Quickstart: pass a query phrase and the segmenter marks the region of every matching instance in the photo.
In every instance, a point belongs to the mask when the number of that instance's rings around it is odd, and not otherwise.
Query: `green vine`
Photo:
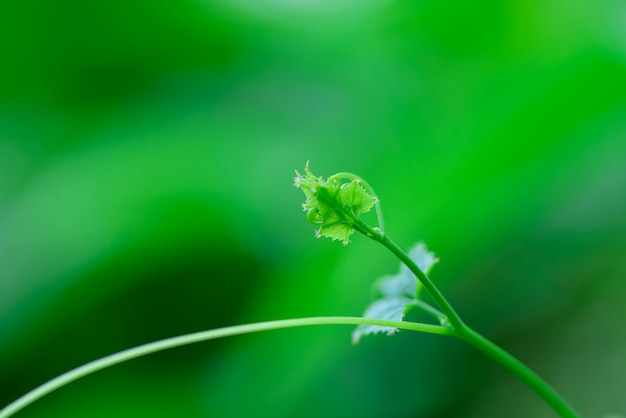
[[[412,292],[408,296],[395,294],[396,298],[390,299],[387,308],[374,311],[382,313],[381,317],[389,318],[389,312],[399,314],[400,321],[408,308],[417,306],[428,312],[441,312],[443,316],[438,317],[441,324],[450,330],[451,334],[467,342],[500,364],[535,392],[563,418],[579,418],[578,413],[548,384],[520,361],[466,325],[448,301],[427,275],[410,256],[399,247],[382,229],[382,215],[379,211],[379,227],[373,228],[361,219],[360,215],[369,211],[379,200],[368,185],[369,191],[360,185],[363,181],[358,177],[347,174],[331,176],[326,181],[313,175],[307,162],[304,176],[296,172],[295,185],[303,190],[307,199],[304,206],[308,213],[315,212],[312,223],[319,227],[316,235],[342,240],[345,246],[352,232],[357,231],[378,242],[391,251],[413,274],[417,279],[416,286],[423,286],[438,306],[434,307],[419,299],[419,291]],[[364,334],[380,331],[380,328],[371,328]],[[340,179],[349,180],[343,184]],[[432,267],[433,262],[429,264],[428,268]]]
[[[172,348],[213,339],[278,329],[318,325],[357,325],[353,338],[356,343],[362,336],[383,331],[392,333],[399,329],[456,337],[465,341],[504,367],[537,394],[563,418],[581,418],[578,414],[553,388],[517,359],[466,325],[427,274],[438,260],[420,243],[408,254],[390,239],[384,229],[382,213],[379,200],[370,185],[358,176],[350,173],[338,173],[325,180],[312,174],[307,163],[304,175],[296,172],[295,185],[305,193],[306,201],[303,207],[307,212],[307,220],[317,227],[316,236],[339,240],[346,246],[355,230],[383,245],[395,255],[402,264],[400,273],[377,283],[380,298],[372,303],[363,317],[317,317],[272,321],[215,329],[171,338],[150,343],[116,353],[91,362],[69,371],[32,390],[0,410],[0,418],[7,418],[49,393],[82,377],[111,366],[145,355]],[[432,317],[438,324],[419,323],[403,321],[404,313],[413,308],[421,309]],[[372,209],[376,209],[378,226],[372,228],[360,216]],[[430,304],[420,298],[422,288],[428,292],[436,306]]]

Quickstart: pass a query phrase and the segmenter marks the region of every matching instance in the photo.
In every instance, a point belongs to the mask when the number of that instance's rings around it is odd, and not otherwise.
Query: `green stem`
[[[406,265],[422,284],[443,312],[447,317],[450,324],[456,329],[461,329],[465,327],[464,323],[447,300],[431,280],[401,248],[385,234],[371,227],[358,218],[354,220],[360,232],[365,231],[367,236],[379,242],[389,249],[402,263]]]
[[[419,299],[412,302],[407,308],[411,308],[415,307],[421,310],[435,319],[442,325],[449,325],[449,321],[445,314],[444,314],[429,304]]]
[[[0,418],[7,418],[49,393],[75,380],[111,366],[145,355],[172,348],[223,337],[280,329],[317,325],[331,325],[335,324],[352,325],[376,325],[443,335],[453,335],[453,330],[447,327],[427,324],[373,319],[358,317],[312,317],[304,318],[270,321],[222,328],[199,332],[161,340],[122,351],[85,364],[67,372],[51,380],[32,390],[0,410]]]
[[[457,336],[464,340],[485,354],[504,367],[536,393],[563,418],[579,418],[580,416],[552,387],[526,366],[510,354],[480,334],[466,326],[463,330],[458,331]]]
[[[385,234],[371,227],[359,219],[355,219],[355,225],[356,229],[387,247],[396,257],[412,271],[447,317],[455,336],[459,337],[504,367],[516,377],[530,388],[558,413],[562,418],[579,418],[580,416],[554,389],[535,373],[517,359],[465,324],[447,300],[431,280],[401,248]]]

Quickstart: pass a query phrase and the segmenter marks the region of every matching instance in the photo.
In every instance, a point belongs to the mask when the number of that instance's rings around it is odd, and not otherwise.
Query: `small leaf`
[[[307,213],[307,219],[314,225],[320,227],[316,232],[317,237],[323,236],[342,241],[344,245],[349,242],[349,238],[354,231],[354,224],[361,214],[368,212],[378,200],[369,194],[356,178],[347,183],[342,183],[340,178],[331,176],[326,182],[320,177],[316,177],[312,173],[307,162],[304,176],[297,172],[294,181],[295,186],[303,190],[307,199],[303,206]]]
[[[421,242],[419,242],[410,249],[408,253],[409,257],[413,260],[424,273],[428,275],[435,264],[440,261],[436,257],[434,252],[429,252],[425,244]],[[421,293],[422,287],[422,283],[418,281],[410,270],[406,266],[402,264],[400,274],[412,277],[416,283],[414,296],[418,299]]]
[[[390,297],[375,301],[368,307],[364,314],[365,318],[393,320],[394,321],[402,321],[404,316],[406,307],[412,303],[411,299],[403,297]],[[381,332],[385,332],[390,336],[399,330],[397,328],[371,325],[358,325],[352,335],[352,342],[357,344],[362,336]]]
[[[375,282],[373,286],[374,301],[369,305],[364,314],[365,318],[387,319],[391,320],[402,321],[406,313],[416,305],[421,289],[421,284],[416,277],[405,265],[401,263],[400,272],[396,275],[383,277]],[[429,252],[424,243],[417,243],[408,253],[410,257],[427,275],[438,260],[433,252]],[[398,330],[396,328],[364,325],[359,325],[353,333],[353,342],[358,342],[362,336],[385,331],[389,336]]]
[[[432,269],[435,264],[439,262],[439,259],[435,257],[435,253],[428,251],[426,246],[423,242],[419,242],[410,249],[408,253],[410,258],[414,261],[423,272],[428,275]],[[401,269],[406,269],[408,272],[408,267],[402,265]]]
[[[360,216],[360,214],[368,212],[372,208],[376,201],[376,198],[372,197],[359,182],[356,178],[352,182],[343,184],[342,185],[337,196],[338,200],[342,206],[356,217]]]
[[[353,223],[347,220],[343,219],[335,213],[327,213],[318,232],[317,230],[316,236],[323,236],[331,238],[334,240],[340,240],[345,244],[348,244],[350,235],[354,232]]]
[[[416,296],[417,279],[408,269],[394,276],[384,276],[373,284],[373,292],[376,297],[380,298],[402,296],[406,296],[413,300]]]
[[[406,296],[413,299],[418,298],[421,285],[414,274],[402,263],[398,274],[393,276],[386,276],[375,282],[373,288],[375,297],[379,298],[383,297]],[[435,264],[439,261],[433,252],[428,252],[425,244],[420,242],[415,245],[409,250],[408,255],[418,266],[424,273],[429,274]]]

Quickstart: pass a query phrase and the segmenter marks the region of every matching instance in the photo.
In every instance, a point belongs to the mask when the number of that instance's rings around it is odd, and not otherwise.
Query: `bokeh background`
[[[357,235],[349,246],[316,239],[300,208],[304,195],[292,186],[293,171],[308,161],[318,176],[345,170],[361,174],[376,188],[383,204],[388,232],[403,248],[423,239],[442,259],[431,275],[470,324],[516,355],[549,381],[588,418],[626,412],[626,3],[618,0],[488,2],[380,0],[197,0],[160,2],[115,0],[104,2],[5,0],[0,3],[0,404],[4,404],[50,378],[90,360],[149,341],[195,331],[264,320],[319,315],[360,315],[370,299],[370,284],[380,276],[397,272],[398,264],[384,248]],[[556,416],[536,396],[488,359],[456,340],[416,333],[369,337],[356,346],[350,344],[351,326],[337,326],[277,331],[208,342],[148,356],[92,375],[55,392],[22,412],[19,417],[503,417],[546,418]]]

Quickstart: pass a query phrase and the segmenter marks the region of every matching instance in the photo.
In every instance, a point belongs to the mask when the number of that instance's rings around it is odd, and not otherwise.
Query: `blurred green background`
[[[122,349],[169,336],[247,322],[315,315],[360,315],[370,299],[369,285],[379,276],[396,273],[399,264],[384,248],[357,235],[349,246],[315,238],[299,206],[305,197],[292,186],[293,171],[309,160],[315,175],[351,170],[369,180],[381,197],[389,234],[405,249],[421,239],[442,258],[432,275],[467,322],[533,367],[589,418],[626,411],[626,3],[617,0],[501,2],[350,0],[269,0],[57,2],[4,0],[0,4],[0,404],[5,404],[44,381],[85,362]],[[351,326],[337,326],[277,331],[208,342],[152,355],[98,373],[63,388],[23,411],[19,417],[533,417],[555,417],[542,401],[496,365],[457,340],[416,333],[369,337],[356,346],[350,344]]]

